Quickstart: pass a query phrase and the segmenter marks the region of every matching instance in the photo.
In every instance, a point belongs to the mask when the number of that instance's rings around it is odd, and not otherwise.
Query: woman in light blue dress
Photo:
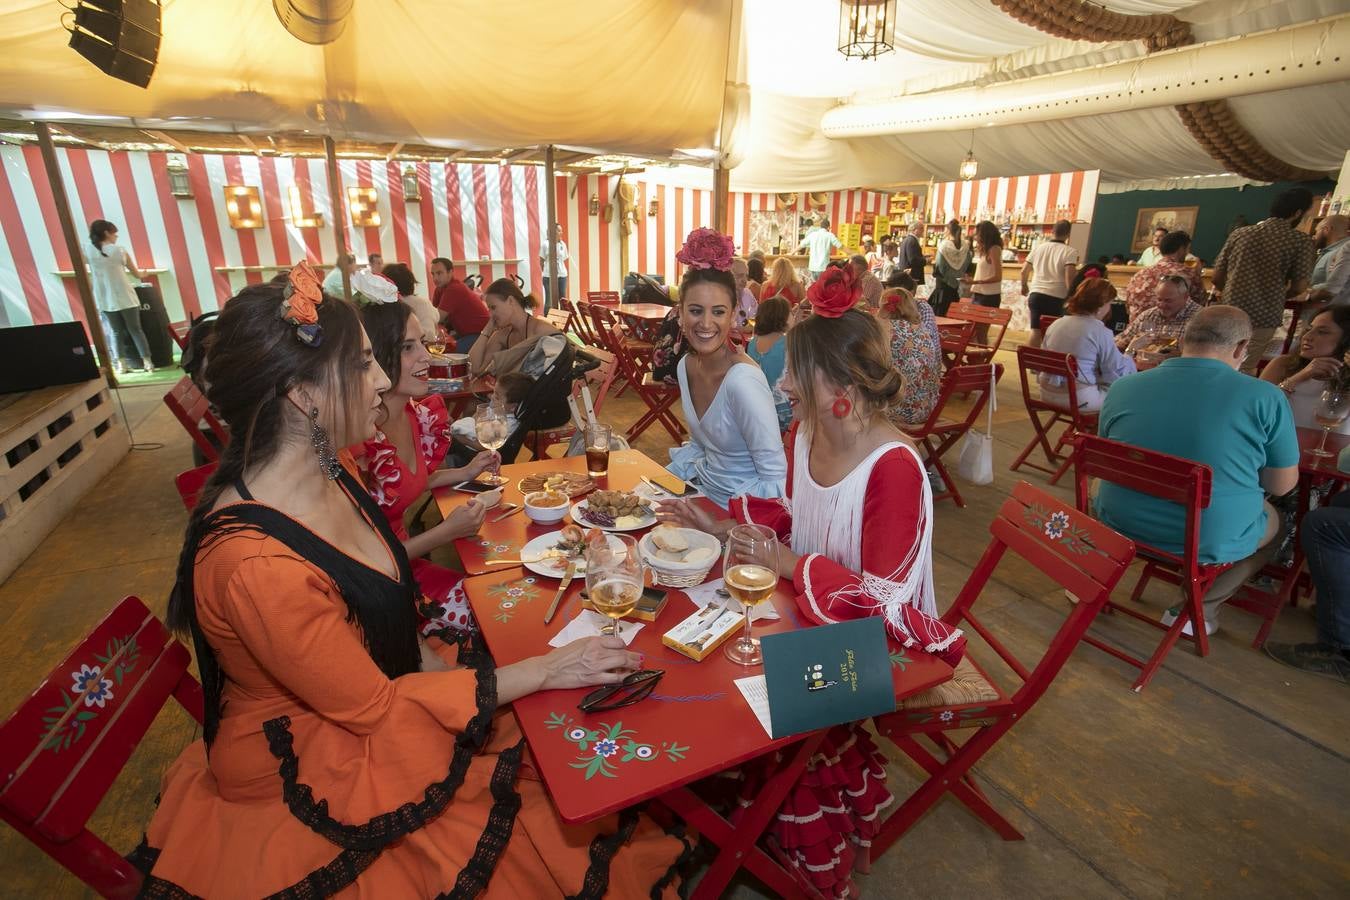
[[[754,335],[745,345],[746,354],[757,363],[763,372],[772,392],[780,430],[785,432],[791,423],[792,415],[790,404],[780,385],[786,361],[785,353],[786,333],[791,307],[785,298],[778,295],[760,303],[754,327]]]
[[[766,498],[781,497],[785,492],[787,465],[774,399],[762,369],[728,340],[735,321],[737,291],[729,266],[733,252],[730,239],[710,229],[696,229],[676,257],[688,267],[680,285],[681,325],[688,349],[677,368],[683,413],[692,440],[671,451],[670,472],[694,484],[716,504],[726,507],[731,497],[744,494]]]

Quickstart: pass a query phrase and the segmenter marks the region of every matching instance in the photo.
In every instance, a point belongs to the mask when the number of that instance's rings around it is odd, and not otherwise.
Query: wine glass
[[[607,632],[603,627],[600,633],[621,637],[619,620],[633,611],[642,593],[644,581],[643,567],[638,554],[636,541],[629,535],[606,535],[606,542],[588,545],[585,552],[587,591],[591,607],[611,620]]]
[[[448,332],[443,325],[438,324],[436,328],[436,333],[434,338],[424,341],[424,344],[429,353],[436,357],[442,356],[446,350],[448,339]]]
[[[1345,421],[1350,412],[1350,390],[1330,388],[1322,393],[1314,415],[1314,421],[1324,430],[1318,447],[1309,451],[1312,455],[1320,457],[1334,457],[1336,453],[1325,448],[1328,435]]]
[[[474,415],[476,436],[481,446],[490,450],[497,450],[505,444],[509,433],[506,411],[500,404],[490,402],[478,405]],[[495,473],[482,480],[495,486],[500,486],[507,480]]]
[[[754,607],[773,594],[778,582],[777,566],[778,542],[774,530],[762,525],[745,524],[734,526],[729,533],[725,549],[723,573],[725,590],[743,605],[746,619],[744,635],[725,648],[726,656],[734,662],[747,666],[759,665],[762,661],[759,640],[752,637],[751,613]]]

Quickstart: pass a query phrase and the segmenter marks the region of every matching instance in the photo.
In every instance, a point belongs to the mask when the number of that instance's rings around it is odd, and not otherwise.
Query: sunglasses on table
[[[619,682],[602,686],[587,694],[577,706],[584,712],[600,712],[618,709],[638,703],[650,696],[656,685],[664,674],[663,670],[640,670],[632,673]]]

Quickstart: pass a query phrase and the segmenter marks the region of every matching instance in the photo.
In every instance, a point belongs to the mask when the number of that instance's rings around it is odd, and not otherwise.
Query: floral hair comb
[[[349,276],[353,294],[352,299],[358,306],[373,304],[388,304],[397,302],[399,298],[398,290],[393,281],[368,269],[362,269]]]
[[[283,300],[279,313],[281,318],[295,326],[297,338],[308,347],[319,347],[322,341],[322,328],[318,322],[318,308],[324,301],[320,278],[307,260],[295,264],[289,272]]]
[[[860,289],[851,266],[828,268],[808,289],[807,296],[816,314],[828,318],[838,318],[857,305],[860,294]]]
[[[729,271],[735,254],[735,245],[730,237],[710,228],[697,228],[689,233],[683,246],[676,254],[677,261],[694,269],[714,269],[722,271]]]
[[[902,288],[891,288],[883,296],[881,300],[881,305],[884,312],[892,316],[898,313],[906,300],[911,299],[913,295],[908,291]]]

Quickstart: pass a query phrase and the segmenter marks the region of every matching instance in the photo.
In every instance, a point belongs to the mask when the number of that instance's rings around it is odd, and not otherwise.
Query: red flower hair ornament
[[[297,338],[309,347],[319,347],[322,341],[322,329],[318,322],[318,308],[324,301],[320,279],[308,261],[301,261],[293,266],[288,275],[279,316],[295,327]]]
[[[828,268],[808,289],[807,296],[816,315],[828,318],[838,318],[857,305],[862,291],[850,266]]]
[[[695,269],[714,269],[729,272],[732,260],[735,256],[735,245],[730,237],[710,228],[698,228],[689,233],[683,246],[675,255],[678,262]]]

